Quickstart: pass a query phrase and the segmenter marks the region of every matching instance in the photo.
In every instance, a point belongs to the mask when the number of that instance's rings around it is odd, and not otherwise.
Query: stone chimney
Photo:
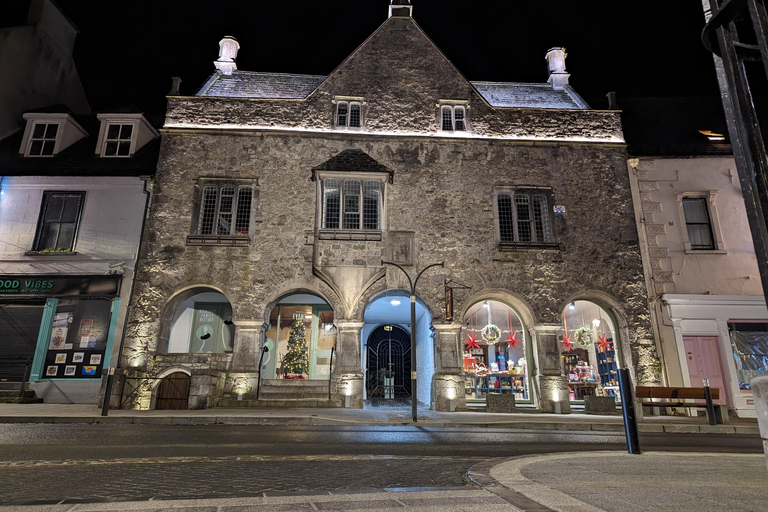
[[[608,109],[610,110],[619,109],[616,92],[612,91],[606,94],[606,96],[608,100]]]
[[[237,54],[240,47],[239,44],[235,38],[230,36],[226,36],[219,42],[220,50],[218,60],[214,61],[214,66],[225,75],[231,75],[233,71],[237,69],[236,62]]]
[[[556,47],[550,49],[545,56],[548,64],[548,69],[550,74],[548,80],[555,90],[563,90],[569,83],[569,78],[570,74],[566,72],[565,61],[567,54],[564,47]]]
[[[389,17],[412,17],[412,8],[410,0],[391,0],[391,4],[389,8]]]
[[[179,96],[180,94],[180,88],[181,78],[179,77],[172,77],[172,85],[171,89],[168,93],[167,95],[170,96]]]

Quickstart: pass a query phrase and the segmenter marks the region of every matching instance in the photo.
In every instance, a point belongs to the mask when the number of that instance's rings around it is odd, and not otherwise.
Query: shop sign
[[[72,276],[0,275],[0,295],[35,295],[58,296],[95,295],[102,296],[115,296],[119,294],[121,276]]]

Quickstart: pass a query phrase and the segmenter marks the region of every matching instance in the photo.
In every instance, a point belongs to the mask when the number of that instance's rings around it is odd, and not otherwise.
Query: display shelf
[[[521,399],[528,399],[528,395],[527,384],[525,375],[513,374],[490,373],[485,375],[465,374],[465,391],[467,398],[482,398],[490,393],[511,394],[513,393]]]

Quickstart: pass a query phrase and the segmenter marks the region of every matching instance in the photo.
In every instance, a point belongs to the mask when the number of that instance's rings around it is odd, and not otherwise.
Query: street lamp
[[[418,273],[415,280],[411,280],[410,276],[402,266],[392,262],[382,261],[382,265],[391,265],[400,269],[407,277],[411,288],[410,293],[411,334],[411,381],[412,403],[412,416],[413,422],[417,422],[417,376],[416,367],[417,363],[416,354],[416,329],[415,310],[416,298],[415,289],[419,279],[424,272],[430,268],[437,266],[444,267],[443,262],[433,264],[426,267]]]

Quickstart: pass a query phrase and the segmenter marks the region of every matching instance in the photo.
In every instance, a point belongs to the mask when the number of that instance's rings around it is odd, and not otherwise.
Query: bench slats
[[[694,400],[705,400],[704,388],[668,387],[636,386],[636,395],[637,399],[668,399],[685,400],[689,399]],[[719,388],[710,388],[711,394],[713,400],[719,400]]]

